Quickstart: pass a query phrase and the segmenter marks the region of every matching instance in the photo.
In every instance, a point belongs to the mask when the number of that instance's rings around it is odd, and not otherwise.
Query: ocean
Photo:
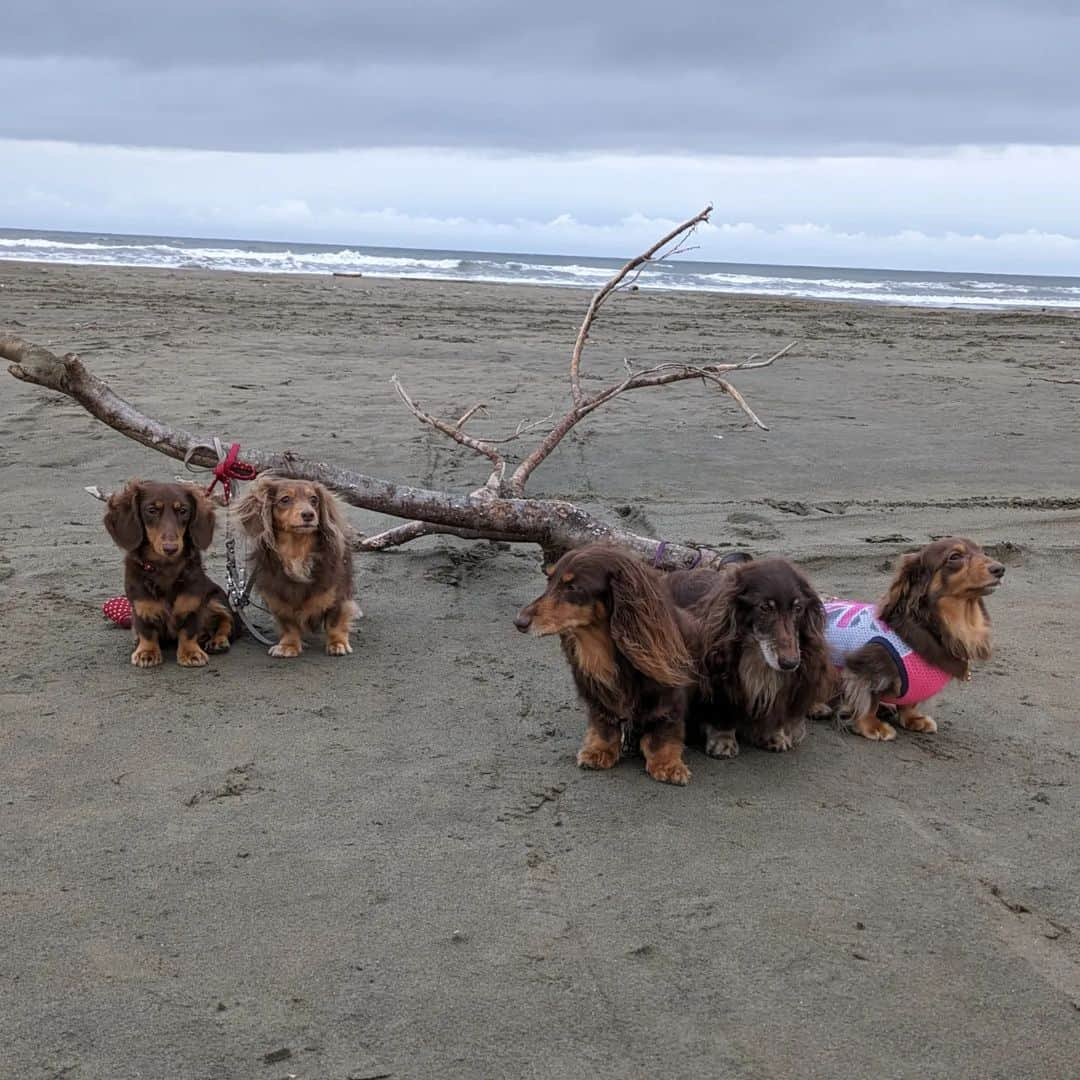
[[[364,276],[597,288],[623,263],[623,259],[232,240],[0,229],[0,259],[80,265],[138,266],[273,273],[360,273]],[[699,262],[681,258],[649,265],[635,282],[642,288],[981,309],[1022,308],[1080,308],[1080,278],[998,274],[984,274]]]

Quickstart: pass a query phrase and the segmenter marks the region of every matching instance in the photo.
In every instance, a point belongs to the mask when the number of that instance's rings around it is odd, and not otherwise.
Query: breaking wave
[[[622,260],[538,255],[432,251],[342,246],[0,230],[0,260],[22,260],[71,265],[98,265],[268,273],[359,274],[363,276],[595,288],[607,280]],[[874,270],[703,263],[681,260],[652,264],[635,281],[640,288],[814,299],[880,302],[918,306],[988,308],[1019,307],[1080,308],[1080,279],[1008,275],[981,275]]]

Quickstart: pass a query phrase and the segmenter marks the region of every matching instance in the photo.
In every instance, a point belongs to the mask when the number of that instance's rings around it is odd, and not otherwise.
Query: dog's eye
[[[311,496],[309,502],[314,507],[318,505],[318,496]]]
[[[803,605],[799,600],[795,600],[792,605],[792,611],[797,614],[801,612]]]
[[[952,564],[955,564],[959,562],[964,558],[963,553],[958,551],[954,551],[949,555],[948,562]]]
[[[279,505],[286,505],[290,504],[292,500],[291,496],[285,496],[278,498]]]
[[[159,513],[159,509],[154,506],[150,506],[145,508],[145,513],[149,516],[155,516]]]
[[[190,511],[188,507],[184,506],[179,508],[178,512],[178,516],[185,517],[189,515]]]

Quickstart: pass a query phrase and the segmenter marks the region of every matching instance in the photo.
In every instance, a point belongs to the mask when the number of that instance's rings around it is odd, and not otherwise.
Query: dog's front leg
[[[295,622],[282,620],[279,616],[280,636],[278,643],[268,649],[270,656],[277,658],[291,658],[299,656],[302,651],[302,639],[300,625]]]
[[[208,662],[207,654],[200,645],[199,640],[202,618],[203,597],[197,595],[181,594],[173,603],[174,618],[179,621],[178,632],[177,663],[186,667],[199,667],[206,666]]]
[[[721,759],[731,759],[737,756],[740,751],[735,728],[719,727],[707,722],[700,725],[704,751],[709,756]]]
[[[139,599],[132,601],[133,619],[133,627],[136,638],[136,647],[130,657],[132,665],[142,668],[159,666],[162,662],[162,654],[160,644],[160,635],[165,616],[165,606],[161,601]]]
[[[919,705],[904,705],[899,707],[899,722],[907,730],[926,733],[935,733],[937,729],[937,724],[930,715],[921,711]]]
[[[857,717],[850,722],[852,730],[863,737],[873,741],[891,741],[896,739],[896,729],[890,724],[878,718],[876,699],[874,707],[869,711]]]
[[[233,617],[226,605],[217,600],[212,600],[209,604],[209,609],[211,616],[211,629],[207,651],[213,653],[225,652],[230,649],[234,623]]]
[[[669,712],[662,712],[645,721],[640,744],[649,776],[658,781],[682,786],[689,783],[691,772],[683,760],[685,741],[685,722],[681,715],[673,715]]]
[[[771,752],[785,752],[793,749],[803,741],[807,731],[805,718],[800,716],[780,716],[761,722],[760,731],[754,738],[755,745]]]
[[[622,742],[620,725],[615,719],[595,710],[590,710],[588,726],[580,749],[577,756],[577,763],[581,768],[603,770],[612,768],[619,760]]]
[[[349,639],[351,624],[354,612],[354,606],[350,601],[334,607],[327,612],[324,622],[327,636],[326,652],[333,656],[342,656],[353,652]]]

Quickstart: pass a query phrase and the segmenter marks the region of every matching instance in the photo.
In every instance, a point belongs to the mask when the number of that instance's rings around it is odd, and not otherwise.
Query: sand
[[[1,1075],[6,1078],[486,1077],[1068,1077],[1080,1059],[1080,879],[1078,690],[1080,318],[1066,314],[936,311],[645,292],[619,296],[596,329],[586,360],[590,387],[617,376],[623,360],[737,358],[801,341],[776,367],[737,379],[772,430],[755,432],[725,398],[692,384],[628,396],[584,425],[534,477],[532,493],[565,496],[659,536],[722,542],[800,559],[822,591],[876,598],[898,553],[947,532],[974,536],[1009,565],[1004,589],[992,599],[997,654],[936,704],[940,733],[875,745],[818,723],[797,752],[713,762],[691,751],[688,789],[654,784],[634,759],[601,776],[573,765],[584,721],[556,643],[518,636],[511,618],[541,587],[537,550],[442,539],[358,561],[358,592],[365,611],[352,657],[275,661],[249,639],[202,671],[131,669],[129,636],[101,618],[100,603],[121,590],[121,562],[83,485],[175,475],[178,466],[107,429],[70,402],[4,376],[0,422],[3,717],[0,740]],[[467,491],[486,475],[481,462],[416,425],[387,381],[397,372],[424,406],[454,415],[481,398],[491,409],[476,430],[493,432],[545,414],[565,399],[566,360],[587,296],[577,291],[435,283],[37,266],[0,264],[0,327],[83,359],[151,415],[267,449],[288,447],[388,478]],[[363,531],[386,521],[349,511]]]

